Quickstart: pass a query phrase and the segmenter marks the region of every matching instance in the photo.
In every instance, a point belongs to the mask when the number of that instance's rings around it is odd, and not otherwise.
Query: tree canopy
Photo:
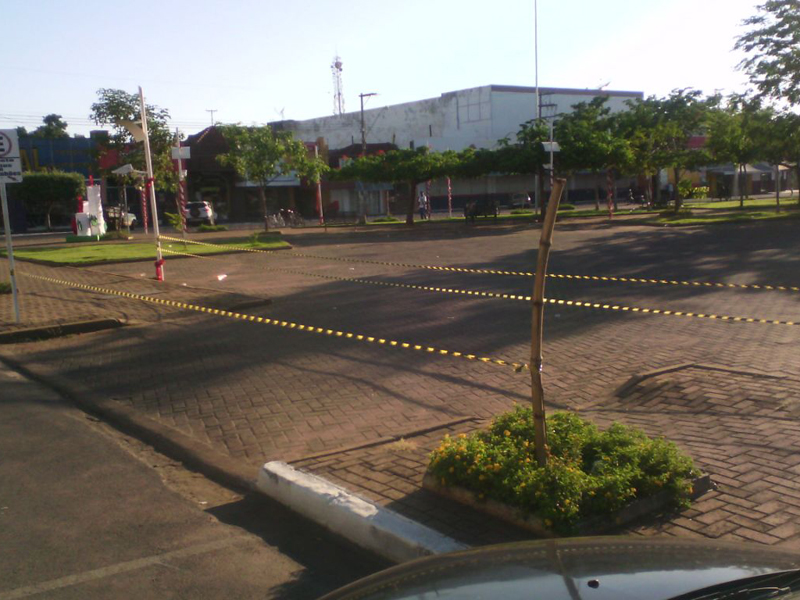
[[[51,229],[51,215],[55,212],[61,212],[67,214],[74,211],[76,199],[84,193],[85,182],[82,175],[78,173],[69,173],[58,171],[34,172],[25,173],[17,191],[20,199],[31,213],[44,215],[46,227]]]
[[[760,97],[786,101],[794,106],[800,103],[800,3],[796,0],[768,0],[757,7],[757,14],[748,18],[742,23],[750,29],[737,38],[734,48],[745,52],[748,56],[739,64],[739,68],[746,72]]]
[[[107,148],[115,150],[120,154],[120,164],[130,163],[138,170],[144,171],[146,167],[143,144],[136,143],[131,132],[125,127],[124,122],[140,122],[140,103],[138,94],[131,94],[119,89],[103,89],[98,90],[98,101],[92,104],[91,118],[99,125],[110,125],[113,131],[108,140]],[[173,192],[176,188],[176,181],[171,153],[174,136],[170,133],[168,123],[169,111],[147,103],[145,107],[156,188]]]
[[[287,131],[277,131],[268,125],[260,126],[244,126],[239,124],[218,125],[228,146],[228,151],[218,157],[218,161],[223,165],[232,167],[240,177],[257,183],[266,225],[268,216],[265,193],[265,188],[272,182],[279,177],[295,173],[302,178],[315,182],[326,172],[327,167],[320,159],[309,156],[308,149],[302,141],[294,139],[292,133]]]
[[[43,117],[43,125],[34,130],[31,135],[36,138],[49,139],[59,139],[69,137],[67,130],[68,124],[62,119],[61,115],[55,114],[50,114]]]

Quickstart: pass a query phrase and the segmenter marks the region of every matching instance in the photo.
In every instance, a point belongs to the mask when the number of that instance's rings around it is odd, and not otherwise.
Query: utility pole
[[[213,127],[215,124],[214,117],[214,113],[219,111],[216,109],[206,109],[206,112],[209,112],[211,117],[211,126]]]
[[[361,135],[362,156],[366,157],[367,148],[364,112],[364,98],[366,98],[377,95],[376,93],[360,93],[360,113]],[[366,206],[363,189],[359,190],[359,201],[360,205],[359,210],[359,224],[366,224]]]

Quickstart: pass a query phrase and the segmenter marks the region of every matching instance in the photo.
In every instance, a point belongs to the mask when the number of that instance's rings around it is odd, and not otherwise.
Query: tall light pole
[[[205,111],[210,113],[211,121],[211,126],[213,127],[215,124],[214,117],[214,113],[217,112],[217,109],[205,109],[207,110]]]

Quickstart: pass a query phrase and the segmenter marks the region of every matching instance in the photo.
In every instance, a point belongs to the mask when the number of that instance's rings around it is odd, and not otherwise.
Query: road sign
[[[22,181],[22,172],[17,132],[13,129],[0,130],[0,183],[13,183]]]
[[[171,155],[173,160],[187,160],[191,158],[190,147],[185,146],[171,148]]]

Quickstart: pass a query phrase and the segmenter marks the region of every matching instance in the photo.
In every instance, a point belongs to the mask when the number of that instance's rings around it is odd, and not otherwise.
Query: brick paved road
[[[375,346],[205,316],[186,315],[148,306],[145,314],[132,317],[155,325],[16,347],[11,351],[33,368],[67,382],[79,381],[89,394],[119,401],[253,465],[275,458],[290,459],[468,417],[486,418],[528,397],[528,378],[509,369]],[[208,260],[169,261],[170,282],[273,297],[274,305],[246,312],[512,360],[526,360],[530,326],[528,306],[519,303],[369,286],[264,270],[264,266],[298,269],[342,277],[362,277],[397,282],[528,294],[531,279],[392,268],[383,266],[247,254]],[[602,419],[621,410],[609,404],[602,414],[595,405],[634,372],[686,361],[706,362],[800,376],[800,328],[626,314],[605,311],[548,307],[546,321],[546,385],[550,407],[590,408]],[[557,235],[550,272],[654,277],[762,284],[798,284],[800,258],[795,251],[796,225],[789,223],[684,230],[665,230],[636,227],[562,227]],[[321,255],[417,263],[532,270],[537,232],[514,226],[494,228],[453,228],[410,233],[400,229],[326,235],[304,232],[290,236],[297,249]],[[800,293],[548,280],[547,296],[746,316],[800,320]],[[97,311],[137,310],[134,302],[95,297]],[[70,270],[69,276],[84,281],[109,282],[108,274]],[[697,445],[690,447],[700,462],[726,451]],[[61,310],[63,289],[43,287],[37,293],[54,295],[51,311]],[[113,272],[136,276],[142,265],[114,265]],[[745,471],[760,468],[754,457],[737,466]],[[787,479],[796,475],[784,465],[777,470]]]

